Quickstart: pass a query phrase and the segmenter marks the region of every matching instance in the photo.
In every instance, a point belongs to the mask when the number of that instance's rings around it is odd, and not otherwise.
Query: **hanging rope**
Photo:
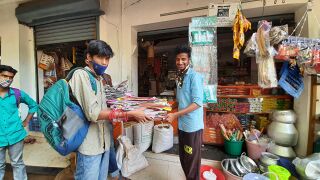
[[[307,9],[304,14],[302,18],[300,20],[295,28],[290,35],[291,36],[295,33],[298,27],[299,27],[301,23],[307,15],[308,9]]]
[[[308,15],[306,15],[304,19],[303,23],[300,29],[300,31],[298,35],[298,37],[300,37],[303,29],[306,21],[308,17]]]
[[[263,2],[263,8],[262,13],[262,17],[264,17],[264,13],[266,4],[266,0],[262,0]]]
[[[320,27],[320,23],[316,15],[314,15],[316,14],[312,12],[312,13],[316,20],[319,27]]]

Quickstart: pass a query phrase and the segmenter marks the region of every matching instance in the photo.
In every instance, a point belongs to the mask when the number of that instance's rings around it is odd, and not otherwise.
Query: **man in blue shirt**
[[[26,180],[27,178],[26,169],[23,160],[23,149],[24,143],[23,141],[27,134],[27,133],[23,126],[26,126],[33,116],[33,115],[37,110],[37,103],[27,95],[24,91],[20,91],[19,95],[17,96],[14,90],[10,86],[17,71],[11,67],[4,65],[0,65],[0,180],[4,179],[5,169],[5,162],[6,150],[8,150],[9,155],[11,163],[13,170],[13,174],[14,180]],[[29,111],[27,116],[24,122],[20,119],[18,108],[19,106],[19,101],[27,105],[28,105]],[[16,99],[19,98],[19,100]]]
[[[200,74],[196,72],[190,67],[190,63],[191,49],[187,46],[178,46],[176,49],[176,64],[178,71],[177,79],[176,80],[177,86],[177,90],[178,112],[174,113],[168,114],[167,121],[171,122],[178,117],[179,139],[179,155],[181,164],[187,180],[199,180],[200,178],[201,153],[202,135],[204,126],[203,121],[203,80]]]

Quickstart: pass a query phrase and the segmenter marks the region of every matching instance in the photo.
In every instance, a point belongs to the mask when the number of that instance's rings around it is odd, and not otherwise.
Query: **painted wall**
[[[115,84],[120,83],[122,79],[121,72],[121,61],[122,53],[120,44],[121,42],[121,1],[113,1],[101,0],[101,6],[103,10],[104,10],[106,14],[100,17],[99,20],[99,39],[106,41],[111,47],[113,49],[114,53],[114,57],[110,60],[108,68],[106,71],[106,73],[110,74],[112,78],[113,84]]]
[[[0,26],[1,48],[1,59],[2,57],[1,63],[6,65],[10,65],[11,66],[19,71],[20,67],[19,66],[19,25],[16,18],[14,13],[17,6],[14,2],[9,4],[5,4],[0,6]],[[13,84],[14,87],[20,88],[20,78],[21,74],[19,73],[18,73],[15,78]]]
[[[15,8],[17,7],[17,3],[13,3],[3,4],[0,7],[0,30],[1,44],[2,64],[9,65],[13,67],[19,71],[16,75],[12,86],[22,89],[34,99],[36,99],[36,85],[35,76],[34,49],[33,30],[23,25],[19,25],[17,20],[15,16]],[[27,113],[27,109],[25,105],[22,105],[21,108],[22,117],[25,117]]]

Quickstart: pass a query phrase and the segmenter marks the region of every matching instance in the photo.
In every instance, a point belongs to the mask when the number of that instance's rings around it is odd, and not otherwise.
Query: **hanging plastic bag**
[[[275,66],[274,62],[273,57],[269,56],[267,58],[259,57],[257,57],[258,61],[259,61],[258,66],[258,85],[263,88],[272,88],[277,87],[278,83],[277,78]]]
[[[119,140],[119,146],[118,147],[116,153],[116,159],[118,168],[121,169],[123,160],[125,155],[124,148],[122,144],[122,142],[121,144]],[[120,136],[118,139],[118,140],[121,138]]]
[[[173,127],[169,124],[161,124],[154,126],[154,132],[152,146],[152,151],[156,153],[160,153],[164,151],[168,150],[173,147]]]
[[[253,34],[250,39],[247,43],[247,44],[244,50],[244,54],[245,54],[249,57],[255,57],[256,53],[256,33],[253,33]]]
[[[271,46],[278,44],[282,41],[288,37],[288,25],[284,25],[282,26],[276,26],[272,27],[269,34],[270,38],[270,42]]]
[[[318,179],[320,176],[320,153],[316,153],[304,159],[302,159],[298,158],[298,157],[293,160],[293,164],[295,165],[297,170],[299,174],[305,178],[314,179]]]
[[[256,35],[256,42],[257,46],[256,53],[257,57],[266,58],[271,55],[269,53],[270,45],[270,41],[269,34],[271,27],[272,23],[264,20],[261,21],[259,21],[258,25],[258,29]],[[257,63],[259,63],[258,61]]]

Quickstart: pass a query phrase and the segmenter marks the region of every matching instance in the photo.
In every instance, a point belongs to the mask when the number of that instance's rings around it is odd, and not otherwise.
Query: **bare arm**
[[[131,111],[124,113],[116,112],[115,115],[116,117],[121,118],[125,118],[126,115],[129,118],[134,118],[136,121],[141,122],[145,122],[152,119],[149,118],[151,117],[146,116],[143,110],[145,109],[143,108],[138,109],[133,111]],[[110,113],[113,111],[109,109],[105,109],[100,112],[97,120],[107,120],[111,121],[111,119],[109,119]]]
[[[29,113],[23,122],[24,127],[26,127],[29,123],[29,122],[32,118],[34,114],[35,113]]]
[[[186,108],[181,110],[177,112],[168,114],[167,119],[167,121],[171,122],[170,123],[175,119],[179,117],[189,113],[201,107],[202,106],[197,105],[199,104],[193,103],[191,104],[187,107]]]

